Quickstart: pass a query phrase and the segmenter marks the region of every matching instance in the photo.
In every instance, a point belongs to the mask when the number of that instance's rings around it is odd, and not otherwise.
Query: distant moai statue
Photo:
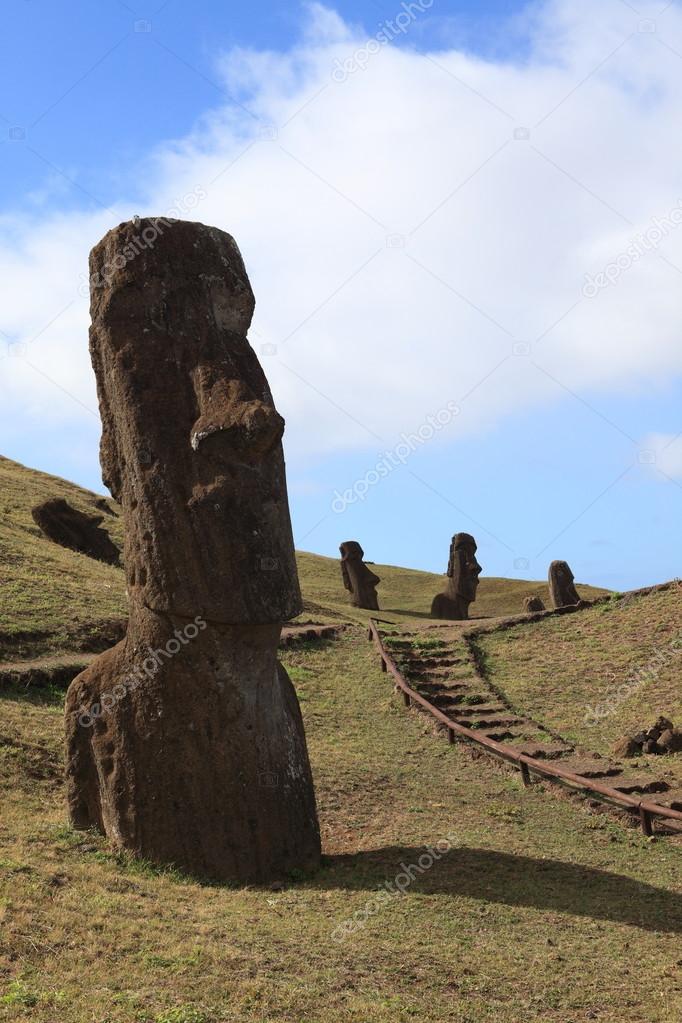
[[[528,613],[541,612],[546,610],[545,606],[541,598],[535,594],[531,596],[527,596],[524,600],[524,611]]]
[[[574,585],[574,576],[567,562],[560,560],[555,560],[550,564],[548,581],[551,601],[554,608],[576,605],[581,599]]]
[[[467,620],[469,616],[469,605],[475,601],[479,578],[482,569],[476,558],[477,543],[471,534],[459,533],[452,538],[447,572],[448,580],[446,590],[435,597],[432,603],[431,610],[432,617],[449,620]]]
[[[351,593],[351,606],[372,610],[379,610],[376,587],[380,582],[380,578],[373,573],[363,562],[364,552],[358,541],[347,541],[340,544],[342,578],[345,589]]]

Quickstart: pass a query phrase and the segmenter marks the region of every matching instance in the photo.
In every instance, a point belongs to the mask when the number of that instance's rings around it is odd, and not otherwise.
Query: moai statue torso
[[[346,541],[340,545],[342,578],[345,589],[351,593],[351,606],[372,610],[379,610],[376,586],[380,583],[380,579],[363,563],[364,553],[359,543],[355,541]]]
[[[450,620],[466,620],[469,616],[469,605],[475,602],[481,568],[476,558],[477,545],[471,534],[461,533],[452,537],[447,573],[448,579],[446,590],[435,597],[432,603],[431,610],[432,617]]]

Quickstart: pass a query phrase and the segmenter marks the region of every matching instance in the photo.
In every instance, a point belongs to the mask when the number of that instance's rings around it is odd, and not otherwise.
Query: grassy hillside
[[[62,497],[87,514],[101,513],[96,503],[101,497],[65,481],[21,466],[0,456],[0,658],[25,657],[79,648],[85,637],[96,635],[106,620],[126,617],[126,604],[123,571],[61,547],[45,538],[31,518],[31,507],[51,497]],[[338,618],[364,621],[368,616],[349,607],[341,582],[338,560],[301,552],[298,556],[301,582],[306,606],[303,617],[322,621]],[[404,616],[427,616],[433,596],[443,587],[445,577],[391,566],[376,565],[377,573],[381,578],[380,603],[385,614]],[[521,612],[523,597],[534,591],[548,599],[546,584],[483,577],[478,600],[472,609],[478,617]],[[108,501],[112,514],[106,514],[102,524],[121,547],[123,527],[114,502]],[[582,596],[589,597],[605,592],[585,586],[580,588]]]
[[[31,518],[31,508],[52,497],[64,498],[79,510],[90,515],[103,513],[95,505],[102,497],[65,481],[24,467],[0,456],[0,658],[7,652],[18,654],[76,647],[83,636],[100,628],[103,620],[125,616],[123,574],[121,570],[59,546],[45,538]],[[104,515],[104,524],[115,543],[122,544],[122,523],[118,514]],[[115,503],[109,502],[111,508],[115,513]]]
[[[208,886],[116,856],[98,834],[70,832],[64,825],[61,698],[44,693],[0,691],[0,1021],[4,1023],[417,1023],[572,1023],[593,1018],[605,1023],[677,1023],[682,1014],[679,974],[682,897],[680,849],[669,842],[648,842],[641,834],[532,787],[434,736],[424,718],[401,707],[360,628],[351,628],[340,641],[283,655],[301,698],[319,802],[326,863],[316,877],[275,891]],[[430,866],[426,848],[443,840],[452,847]],[[379,890],[398,881],[405,891],[375,902]],[[345,921],[356,922],[352,934],[337,930]]]
[[[480,636],[477,642],[484,656],[488,677],[514,704],[569,739],[595,750],[608,752],[617,738],[652,724],[661,713],[682,726],[682,584],[669,589],[612,600],[569,616],[547,618],[537,623]]]
[[[360,625],[368,614],[348,608],[337,561],[302,552],[298,561],[308,617],[351,620],[340,640],[285,650],[282,655],[301,700],[319,805],[325,861],[315,877],[265,890],[205,885],[114,853],[103,836],[66,827],[63,778],[63,691],[0,687],[0,1023],[440,1023],[576,1023],[587,1018],[609,1023],[676,1023],[682,1015],[679,975],[682,893],[679,839],[653,841],[538,784],[526,791],[518,778],[435,734],[426,717],[404,710]],[[6,651],[67,649],[108,618],[126,614],[121,571],[56,546],[40,536],[29,514],[33,503],[58,495],[91,513],[98,496],[0,459],[0,639]],[[571,726],[571,708],[615,673],[670,640],[680,613],[680,590],[656,598],[607,603],[590,610],[479,638],[494,680],[517,692],[539,719]],[[378,565],[383,615],[418,627],[444,577]],[[538,584],[484,578],[475,610],[481,617],[514,613],[528,592],[547,592]],[[108,515],[106,523],[120,543],[121,519]],[[665,684],[672,695],[676,675],[672,668]]]

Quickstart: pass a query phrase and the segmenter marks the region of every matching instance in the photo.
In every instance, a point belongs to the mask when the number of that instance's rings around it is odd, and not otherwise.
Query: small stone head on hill
[[[482,569],[476,558],[477,545],[474,537],[466,533],[458,533],[452,538],[447,571],[448,579],[446,590],[435,597],[431,609],[432,617],[450,620],[466,620],[469,616],[469,607],[476,599],[479,577]]]
[[[566,561],[556,560],[549,565],[549,587],[552,604],[555,609],[579,604],[581,599],[574,585],[574,576]]]
[[[363,562],[364,552],[360,544],[356,541],[347,541],[340,544],[342,580],[345,588],[351,595],[351,606],[372,610],[379,610],[376,588],[381,581]]]

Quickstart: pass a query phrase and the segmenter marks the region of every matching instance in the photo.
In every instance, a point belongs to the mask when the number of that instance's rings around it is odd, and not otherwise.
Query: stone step
[[[408,676],[414,684],[436,695],[442,694],[447,695],[454,691],[465,690],[469,690],[469,684],[464,682],[454,682],[448,683],[440,680],[436,681],[430,681],[426,678],[419,676],[413,679]]]
[[[610,786],[616,790],[625,794],[650,793],[666,792],[669,788],[668,784],[664,781],[656,777],[643,775],[639,777],[633,775],[628,777],[618,777],[609,782]]]
[[[468,692],[464,694],[460,694],[459,699],[456,694],[454,697],[444,696],[439,695],[427,697],[432,704],[442,710],[449,712],[457,712],[462,706],[471,707],[473,711],[480,706],[485,706],[484,700],[479,704],[463,703],[471,697]]]
[[[455,704],[458,717],[466,718],[483,715],[502,715],[508,713],[508,708],[498,704],[487,704],[483,703],[474,705],[466,704]]]
[[[584,757],[586,758],[576,758],[567,760],[562,763],[562,767],[571,772],[586,778],[609,778],[622,774],[623,767],[611,762],[606,759],[592,758]]]
[[[503,743],[515,739],[527,739],[528,735],[527,731],[510,728],[497,729],[487,730],[481,729],[481,734],[494,741]]]
[[[682,812],[682,789],[671,789],[664,792],[657,793],[653,801],[663,806]]]
[[[564,757],[568,753],[572,752],[572,748],[568,744],[552,743],[544,743],[540,741],[529,741],[515,748],[530,758],[541,760],[555,760]]]
[[[527,730],[534,730],[533,724],[525,719],[514,717],[497,717],[485,716],[479,719],[465,719],[458,722],[472,729],[479,729],[484,730],[518,728],[525,725]],[[451,716],[458,720],[457,716],[454,712]]]
[[[416,668],[425,669],[436,669],[449,668],[470,663],[463,658],[447,657],[432,658],[414,657],[406,658],[406,666],[412,669]]]

